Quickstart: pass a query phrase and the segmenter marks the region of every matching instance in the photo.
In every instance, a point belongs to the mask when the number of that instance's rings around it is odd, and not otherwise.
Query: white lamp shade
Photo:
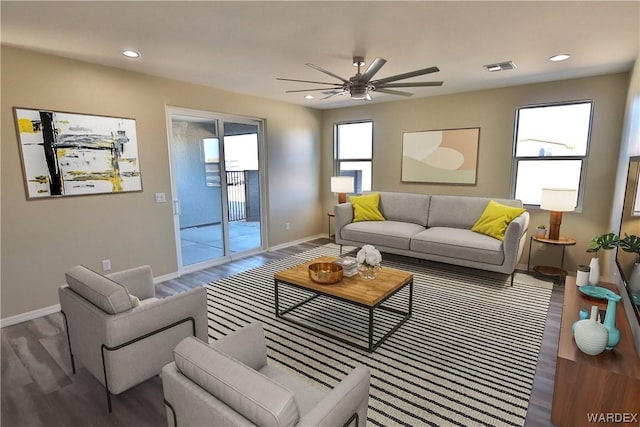
[[[549,188],[543,188],[542,190],[540,207],[545,210],[552,211],[566,212],[574,210],[577,202],[577,190],[573,189]]]
[[[352,193],[354,190],[354,177],[348,176],[332,176],[331,179],[331,192],[336,193]]]

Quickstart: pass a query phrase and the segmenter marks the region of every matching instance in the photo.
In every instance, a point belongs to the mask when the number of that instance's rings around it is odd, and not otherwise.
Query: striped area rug
[[[387,255],[382,265],[414,273],[413,316],[372,354],[275,317],[273,276],[276,272],[320,256],[339,256],[339,245],[329,244],[324,246],[208,284],[209,336],[213,341],[255,320],[264,324],[270,363],[291,371],[310,383],[324,389],[332,388],[358,364],[368,365],[372,372],[368,417],[368,425],[495,426],[522,426],[525,419],[551,293],[551,284],[518,273],[512,288],[506,276]],[[286,315],[343,334],[351,340],[364,340],[366,336],[366,310],[317,298]],[[376,313],[377,338],[396,321],[388,315]],[[281,306],[294,303],[304,297],[300,290],[285,291],[281,286]],[[408,292],[400,292],[389,301],[389,305],[407,306]]]

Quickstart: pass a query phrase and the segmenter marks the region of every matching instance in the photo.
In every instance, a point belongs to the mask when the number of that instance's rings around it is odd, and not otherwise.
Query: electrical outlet
[[[290,230],[290,223],[288,222],[285,223],[285,228],[286,230]]]
[[[166,197],[165,193],[155,193],[155,202],[158,203],[165,203],[166,201]]]
[[[102,260],[102,268],[104,272],[110,271],[111,269],[111,263],[110,259],[104,259],[106,260]]]

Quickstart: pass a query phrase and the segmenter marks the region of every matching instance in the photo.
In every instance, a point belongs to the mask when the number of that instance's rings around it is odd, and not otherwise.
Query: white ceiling
[[[414,98],[609,73],[630,70],[639,51],[640,1],[586,1],[416,1],[406,2],[359,1],[223,2],[217,1],[105,2],[3,1],[1,5],[1,37],[4,44],[218,88],[318,108],[332,108],[360,104],[343,96],[320,101],[321,93],[312,101],[303,98],[304,93],[285,94],[286,90],[323,87],[319,85],[276,81],[276,77],[333,82],[332,78],[304,65],[310,62],[348,79],[356,70],[351,64],[353,54],[365,55],[369,62],[376,56],[389,61],[374,77],[381,78],[432,66],[440,67],[441,72],[405,81],[445,80],[442,87],[400,89],[414,92]],[[517,69],[495,73],[486,72],[482,65],[511,60],[515,62]],[[135,61],[124,57],[119,53],[127,48],[137,49],[143,55]],[[406,98],[376,93],[372,102],[394,101]],[[572,54],[569,61],[554,63],[547,60],[556,53]]]

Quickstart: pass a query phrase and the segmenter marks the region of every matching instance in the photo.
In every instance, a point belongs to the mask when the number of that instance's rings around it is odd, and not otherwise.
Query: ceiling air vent
[[[513,61],[507,61],[509,62],[504,62],[500,63],[484,65],[484,68],[491,72],[510,70],[517,68]]]

